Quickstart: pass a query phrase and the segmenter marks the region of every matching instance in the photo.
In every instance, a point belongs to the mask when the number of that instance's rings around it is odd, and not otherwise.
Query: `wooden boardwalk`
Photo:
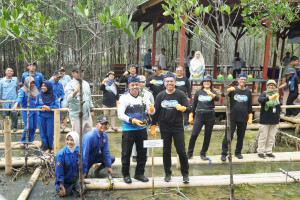
[[[270,158],[262,159],[257,156],[257,154],[243,154],[244,158],[245,159],[237,159],[234,155],[233,158],[233,163],[241,163],[239,164],[248,163],[260,163],[281,162],[289,162],[290,160],[293,162],[299,162],[300,160],[300,152],[274,152],[275,158]],[[209,161],[204,161],[200,159],[200,156],[194,156],[193,159],[188,160],[190,165],[207,164],[209,164]],[[207,155],[211,160],[211,164],[221,164],[228,163],[228,160],[224,162],[220,160],[221,155],[217,155],[211,156]],[[13,157],[12,162],[13,167],[19,167],[23,165],[24,163],[24,157]],[[41,163],[41,159],[36,157],[32,158],[31,156],[28,160],[28,164],[29,166],[33,166]],[[161,157],[155,157],[154,160],[154,165],[157,166],[163,166],[163,158]],[[116,160],[113,166],[121,166],[121,158],[116,158]],[[1,159],[0,160],[0,168],[4,168],[5,164],[5,159],[3,158]],[[152,165],[151,158],[149,156],[146,164],[147,166],[151,166]],[[176,157],[172,157],[172,165],[176,165],[177,163],[177,159]],[[131,162],[131,166],[135,166],[136,164],[137,163]]]
[[[154,180],[155,181],[154,186],[156,188],[175,188],[194,187],[217,186],[224,186],[229,185],[230,181],[229,175],[209,175],[205,176],[190,176],[190,182],[185,185],[182,181],[182,177],[172,177],[171,182],[165,182],[163,177],[155,177]],[[269,184],[290,183],[294,183],[295,180],[287,176],[281,172],[277,172],[275,173],[269,173],[247,174],[237,174],[233,176],[234,182],[235,185],[240,184]],[[127,189],[148,189],[152,188],[152,178],[149,178],[149,182],[144,183],[136,180],[132,178],[132,183],[128,184],[124,183],[123,178],[114,178],[114,189],[118,190]],[[88,189],[107,189],[109,185],[108,181],[105,177],[105,179],[86,179],[91,183],[86,185]],[[300,178],[300,171],[294,171],[288,173],[299,180]]]

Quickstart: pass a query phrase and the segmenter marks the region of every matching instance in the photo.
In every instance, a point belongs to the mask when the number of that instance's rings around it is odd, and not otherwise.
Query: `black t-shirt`
[[[270,124],[275,125],[273,124],[278,124],[280,119],[280,103],[275,106],[274,108],[270,107],[267,112],[264,110],[265,104],[269,99],[270,98],[266,97],[266,92],[264,92],[259,96],[258,101],[261,105],[260,115],[260,119],[259,123],[262,124]]]
[[[129,74],[125,76],[121,76],[119,81],[120,83],[124,83],[125,81],[127,87],[128,85],[128,81],[130,77],[133,77]],[[135,76],[137,76],[136,74]]]
[[[186,107],[188,109],[184,112],[190,112],[190,106],[187,98],[185,94],[181,91],[176,89],[174,93],[170,94],[167,94],[166,91],[163,91],[157,95],[157,97],[155,101],[155,114],[153,115],[152,122],[153,125],[157,125],[156,124],[159,119],[160,131],[169,132],[182,132],[184,131],[183,126],[183,116],[182,112],[177,110],[175,107],[176,104],[181,104],[181,105]]]
[[[105,85],[101,84],[100,86],[100,90],[104,91],[103,92],[103,97],[102,104],[108,107],[116,107],[116,101],[119,100],[119,89],[117,84],[114,84],[116,88],[117,94],[116,92],[116,96],[111,90],[110,92],[109,88],[106,88]]]
[[[202,121],[211,121],[216,119],[214,108],[215,106],[214,101],[218,101],[219,99],[219,97],[216,91],[212,90],[210,91],[216,95],[212,100],[212,97],[208,95],[205,91],[201,89],[202,90],[198,90],[195,94],[193,103],[192,108],[193,115],[198,117]]]
[[[298,84],[300,84],[300,80],[296,74],[296,76],[294,80],[294,89],[295,90],[291,91],[291,86],[290,82],[292,81],[289,81],[289,77],[287,77],[286,82],[288,85],[289,89],[291,93],[298,93]]]
[[[191,98],[191,94],[190,83],[187,77],[183,77],[181,78],[176,78],[176,88],[182,91],[186,94],[188,94],[188,97]]]
[[[164,75],[161,74],[160,76],[150,75],[147,80],[146,85],[146,87],[149,87],[153,94],[155,100],[158,93],[159,93],[164,90],[164,85],[163,81],[164,79]],[[155,81],[155,83],[154,84],[150,84],[150,81],[154,79]]]
[[[237,87],[235,87],[235,91],[229,93],[228,95],[230,98],[230,102],[231,120],[238,122],[247,122],[248,120],[248,114],[252,113],[252,95],[249,89],[242,90]]]

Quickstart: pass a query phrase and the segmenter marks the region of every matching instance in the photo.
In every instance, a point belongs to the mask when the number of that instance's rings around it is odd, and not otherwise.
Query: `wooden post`
[[[279,37],[280,33],[278,31],[276,34],[276,44],[274,52],[273,60],[272,73],[272,79],[275,79],[276,66],[277,60],[278,50],[280,35]],[[278,62],[281,63],[281,62],[282,61]]]
[[[59,150],[60,136],[60,110],[54,110],[54,153],[57,154]]]
[[[29,181],[22,192],[19,196],[17,200],[26,200],[28,197],[36,182],[40,174],[41,170],[41,168],[39,167],[37,168],[36,168],[34,172]]]
[[[12,174],[12,151],[8,149],[12,148],[11,147],[11,128],[10,123],[9,116],[6,116],[5,119],[4,123],[4,127],[5,133],[4,131],[5,147],[5,152],[8,152],[5,155],[5,173],[8,177],[9,176]]]

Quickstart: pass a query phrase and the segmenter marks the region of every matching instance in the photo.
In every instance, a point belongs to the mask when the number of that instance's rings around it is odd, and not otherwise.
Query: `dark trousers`
[[[189,174],[189,166],[187,156],[185,149],[185,143],[184,132],[167,132],[161,129],[160,128],[161,136],[162,140],[163,138],[163,160],[165,172],[166,174],[170,174],[172,173],[171,168],[171,152],[172,142],[172,138],[174,139],[174,143],[177,153],[179,156],[181,167],[181,172],[183,176]]]
[[[73,181],[73,183],[68,186],[70,187],[66,187],[66,185],[64,186],[66,191],[66,193],[65,197],[67,196],[71,196],[73,191],[79,192],[77,193],[78,195],[80,191],[79,176],[77,175],[78,176],[74,176]],[[83,183],[83,189],[85,193],[87,190],[86,185],[83,181],[82,185]],[[59,193],[60,189],[58,188],[56,188],[56,191],[59,196]]]
[[[231,141],[232,141],[236,127],[237,129],[237,142],[235,152],[235,154],[240,154],[243,146],[243,142],[247,125],[247,122],[241,122],[231,121],[231,131],[230,135],[231,137]],[[227,155],[228,151],[227,133],[226,129],[225,131],[225,135],[222,144],[222,155]]]
[[[239,75],[241,73],[241,69],[234,69],[233,72],[233,78],[236,79],[236,75]]]
[[[183,120],[184,126],[189,125],[188,121],[189,115],[191,113],[187,112],[181,113],[183,114],[183,118],[184,122]]]
[[[190,73],[188,65],[186,68],[185,66],[186,77],[189,78],[190,78]]]
[[[122,159],[121,157],[122,165],[122,173],[124,177],[130,175],[129,171],[130,165],[130,160],[132,149],[134,143],[136,144],[137,156],[137,163],[135,173],[135,175],[144,175],[145,167],[147,156],[146,157],[147,152],[147,148],[143,148],[143,141],[148,139],[147,138],[147,134],[146,127],[145,129],[132,131],[123,131],[122,138]]]
[[[197,117],[195,117],[195,119],[193,127],[192,134],[190,138],[188,149],[188,155],[190,155],[192,156],[193,154],[195,143],[200,132],[203,126],[204,124],[205,126],[205,130],[204,139],[201,152],[200,151],[200,155],[205,155],[209,147],[211,136],[215,120],[209,121],[202,121]]]
[[[287,100],[286,105],[294,105],[293,101],[294,103],[294,101],[298,96],[298,91],[294,92],[290,92],[288,97]],[[290,109],[286,109],[286,114],[289,115],[295,116],[298,115],[299,111],[300,113],[300,110],[296,108],[292,108]]]
[[[102,165],[102,166],[106,167],[108,166],[105,166],[104,159],[102,152],[99,152],[98,155],[97,155],[93,158],[89,158],[88,165],[88,170],[86,174],[87,174],[86,177],[88,177],[88,175],[89,171],[92,166],[93,165],[97,163],[101,163]],[[110,154],[111,159],[111,163],[112,165],[115,161],[115,157],[111,155]]]

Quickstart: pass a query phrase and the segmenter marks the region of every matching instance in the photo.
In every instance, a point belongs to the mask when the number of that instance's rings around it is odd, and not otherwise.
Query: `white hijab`
[[[77,132],[73,131],[69,132],[66,136],[66,140],[68,136],[71,136],[73,138],[74,142],[74,143],[73,147],[70,148],[67,146],[71,153],[73,153],[75,150],[78,145],[79,147],[79,136]]]
[[[195,54],[194,58],[190,61],[190,65],[192,70],[194,71],[198,70],[196,69],[200,67],[200,66],[205,67],[205,63],[204,58],[200,51],[197,51]],[[200,54],[200,55],[199,59],[196,58],[196,54]]]

